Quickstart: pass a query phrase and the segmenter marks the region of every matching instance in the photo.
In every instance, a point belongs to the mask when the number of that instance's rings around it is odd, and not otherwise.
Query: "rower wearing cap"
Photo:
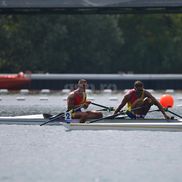
[[[131,119],[142,118],[144,118],[148,112],[150,108],[153,104],[157,106],[162,113],[166,119],[170,119],[170,118],[165,112],[162,106],[157,100],[151,93],[144,89],[144,84],[140,81],[135,81],[134,86],[134,88],[130,90],[129,91],[124,97],[121,103],[115,111],[114,114],[117,114],[127,103],[128,105],[128,109],[126,113]]]
[[[71,117],[73,118],[71,119],[80,119],[80,122],[84,122],[88,119],[95,119],[102,118],[102,113],[97,111],[84,111],[86,112],[81,111],[81,108],[87,109],[91,102],[92,101],[87,100],[86,91],[87,85],[87,81],[84,79],[82,79],[78,81],[78,88],[70,93],[68,96],[67,100],[67,104],[68,110],[74,110]]]

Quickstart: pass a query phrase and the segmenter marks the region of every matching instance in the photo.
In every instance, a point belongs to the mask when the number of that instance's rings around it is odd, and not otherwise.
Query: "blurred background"
[[[165,74],[167,73],[180,74],[182,65],[182,14],[127,14],[107,15],[83,14],[79,15],[47,14],[22,14],[1,14],[0,19],[0,73],[17,73],[21,71],[31,73],[96,73],[135,73]]]
[[[139,79],[145,82],[145,86],[149,89],[181,89],[182,45],[182,4],[181,0],[150,1],[142,0],[137,1],[117,0],[112,1],[106,0],[99,1],[91,0],[63,1],[55,0],[48,0],[44,1],[40,0],[0,0],[0,89],[27,89],[31,90],[50,89],[56,90],[65,89],[73,89],[78,79],[86,77],[90,83],[90,89],[102,90],[103,89],[126,89],[133,86],[133,81]]]
[[[145,0],[135,1],[126,1],[120,0],[110,1],[106,0],[98,1],[92,0],[88,1],[82,0],[75,1],[55,0],[51,1],[33,0],[18,1],[0,0],[0,7],[0,89],[10,89],[14,90],[21,89],[37,90],[44,89],[58,90],[65,89],[74,89],[78,79],[85,78],[89,80],[89,89],[101,90],[106,89],[127,89],[133,86],[133,82],[137,79],[144,81],[145,86],[149,89],[181,89],[182,45],[182,4],[180,0],[170,1],[155,1],[149,2]]]
[[[161,90],[165,92],[173,93],[181,91],[182,76],[181,72],[182,62],[182,53],[181,49],[182,45],[182,2],[179,0],[171,1],[167,0],[163,1],[148,1],[144,0],[136,1],[116,0],[112,1],[106,0],[99,1],[91,0],[63,1],[53,0],[48,0],[44,1],[40,0],[0,0],[0,83],[1,105],[3,106],[3,100],[10,95],[21,94],[15,97],[15,100],[24,100],[23,94],[33,95],[46,94],[44,93],[53,95],[59,93],[64,99],[71,90],[75,89],[78,80],[83,78],[88,80],[88,89],[89,93],[109,93],[116,94],[121,92],[124,93],[128,89],[132,88],[135,80],[140,80],[144,82],[145,88],[151,91]],[[10,99],[7,103],[11,103]]]

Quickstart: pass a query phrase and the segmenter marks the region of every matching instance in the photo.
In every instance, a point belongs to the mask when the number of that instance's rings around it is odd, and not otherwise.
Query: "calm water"
[[[178,132],[138,131],[76,131],[66,132],[64,128],[60,126],[46,126],[42,127],[38,126],[8,125],[0,125],[0,181],[6,182],[33,182],[55,182],[59,181],[100,182],[108,182],[112,181],[117,182],[123,181],[127,182],[134,181],[147,182],[145,181],[169,182],[173,181],[177,182],[182,180],[181,174],[182,168],[182,133]],[[57,113],[65,109],[65,95],[56,93],[48,95],[21,95],[17,94],[9,95],[1,95],[1,99],[0,103],[1,109],[1,115],[10,115],[35,114],[44,112]],[[115,106],[120,102],[121,94],[92,95],[89,96],[94,102],[110,106]],[[172,93],[175,99],[175,106],[172,110],[181,115],[181,92]],[[158,92],[153,94],[159,98],[163,92]]]

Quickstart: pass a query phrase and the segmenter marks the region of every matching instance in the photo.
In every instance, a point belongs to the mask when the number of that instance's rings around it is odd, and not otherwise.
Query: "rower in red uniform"
[[[129,117],[133,119],[140,118],[144,118],[152,105],[156,105],[162,113],[164,115],[165,119],[170,119],[170,118],[165,112],[162,106],[157,100],[151,93],[144,89],[144,86],[142,82],[140,81],[136,81],[134,84],[134,88],[129,91],[124,97],[121,103],[115,111],[114,114],[117,114],[127,103],[128,105],[128,109],[126,113]]]
[[[87,109],[91,102],[87,100],[86,91],[87,85],[87,81],[83,79],[82,79],[78,81],[78,88],[70,93],[68,96],[67,101],[68,110],[72,110],[75,109],[72,114],[72,119],[80,119],[80,122],[84,122],[89,119],[97,119],[102,117],[102,113],[101,112],[93,111],[87,111],[83,112],[81,108]]]

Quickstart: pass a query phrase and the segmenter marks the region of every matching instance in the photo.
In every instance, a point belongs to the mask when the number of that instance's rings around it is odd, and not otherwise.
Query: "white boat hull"
[[[142,124],[142,122],[136,123],[137,122],[128,123],[130,122],[124,123],[89,123],[91,124],[83,123],[73,123],[67,124],[69,123],[63,123],[63,126],[67,128],[69,130],[148,130],[153,131],[151,130],[160,131],[182,131],[182,122],[159,122],[153,123],[155,122],[149,123],[150,122],[146,123],[145,120]]]
[[[49,120],[50,119],[45,119],[42,114],[38,114],[36,115],[32,115],[16,116],[10,117],[12,116],[4,117],[0,117],[0,124],[29,124],[27,125],[36,124],[40,124],[45,122]],[[106,119],[95,122],[98,123],[141,123],[158,123],[163,122],[161,123],[170,122],[182,122],[179,120],[173,120],[157,119],[126,119],[122,117],[117,117],[119,118],[111,119]],[[63,123],[61,122],[65,122],[63,118],[61,119],[57,119],[52,122],[48,123],[49,125]],[[75,119],[73,120],[68,121],[74,123],[79,123],[79,120]]]
[[[182,121],[174,119],[175,120],[155,119],[136,119],[136,120],[120,118],[115,118],[117,119],[108,119],[102,120],[92,123],[79,123],[79,120],[71,120],[72,123],[68,124],[64,120],[58,119],[52,122],[47,123],[45,126],[48,125],[61,125],[65,126],[68,130],[147,130],[174,131],[182,131]],[[24,116],[6,117],[0,117],[0,124],[4,124],[23,125],[39,125],[47,121],[49,121],[49,119],[44,119],[43,114],[38,114],[40,115],[28,115]]]
[[[11,116],[5,117],[0,117],[0,124],[18,125],[39,125],[49,120],[47,119],[45,119],[42,114],[37,114],[39,115],[31,115],[19,116],[9,117]],[[52,122],[48,125],[52,125],[56,123],[59,124],[59,120],[55,120],[55,122]]]

